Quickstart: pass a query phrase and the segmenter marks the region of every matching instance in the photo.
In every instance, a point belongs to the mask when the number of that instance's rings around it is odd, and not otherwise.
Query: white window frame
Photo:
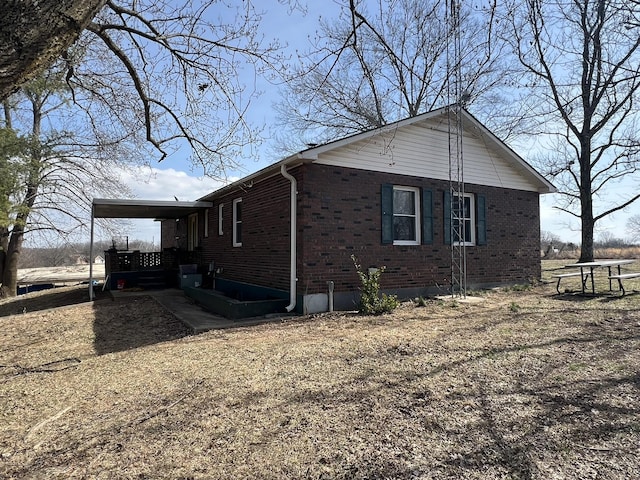
[[[395,214],[395,208],[394,206],[393,219],[394,224],[396,217],[413,217],[415,222],[415,240],[395,240],[395,224],[394,227],[394,236],[393,245],[420,245],[421,241],[421,221],[420,198],[420,189],[416,187],[400,186],[393,185],[394,196],[396,190],[405,191],[409,191],[414,193],[414,216]]]
[[[470,199],[469,212],[469,217],[464,217],[463,222],[469,222],[469,228],[464,230],[470,232],[470,241],[458,242],[454,243],[466,246],[476,246],[476,216],[475,199],[475,195],[471,193],[464,193],[463,196],[465,199],[468,198]],[[455,192],[452,195],[458,196]],[[453,227],[452,229],[452,236],[453,234]],[[452,217],[452,223],[454,220]],[[454,240],[452,237],[452,243]]]
[[[199,246],[198,223],[198,213],[188,215],[188,235],[187,233],[188,250],[191,251],[195,250]]]
[[[224,205],[222,202],[218,207],[218,235],[221,236],[224,234],[223,229],[223,215]]]
[[[232,208],[233,218],[232,222],[233,244],[234,247],[242,247],[242,241],[238,241],[237,236],[238,226],[242,227],[242,219],[238,220],[237,217],[237,213],[238,205],[242,203],[242,198],[237,198],[233,200]]]

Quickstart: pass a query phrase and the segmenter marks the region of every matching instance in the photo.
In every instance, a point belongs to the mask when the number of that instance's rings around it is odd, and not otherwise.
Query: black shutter
[[[381,191],[381,218],[382,240],[382,244],[393,244],[393,185],[389,184],[383,184]]]
[[[449,245],[451,244],[451,197],[449,191],[444,191],[444,198],[443,202],[444,216],[443,222],[444,226],[444,244]]]
[[[422,244],[433,244],[433,195],[431,190],[423,187],[422,192]]]
[[[486,224],[486,199],[485,195],[477,195],[476,199],[477,209],[476,215],[477,223],[477,245],[487,245]]]

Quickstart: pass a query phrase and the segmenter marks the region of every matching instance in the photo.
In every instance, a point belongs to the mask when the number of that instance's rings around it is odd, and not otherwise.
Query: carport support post
[[[89,300],[93,301],[94,296],[93,285],[93,257],[94,235],[94,208],[92,202],[91,215],[90,238],[89,266]]]

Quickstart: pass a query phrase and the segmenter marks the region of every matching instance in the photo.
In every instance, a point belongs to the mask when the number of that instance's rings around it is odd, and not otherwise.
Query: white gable
[[[449,181],[449,160],[448,127],[445,116],[438,115],[419,122],[407,124],[398,124],[383,128],[371,135],[358,137],[331,148],[318,151],[314,163],[444,180]],[[479,125],[466,120],[463,135],[463,174],[465,183],[484,185],[529,191],[548,192],[549,188],[542,183],[547,183],[520,158]]]

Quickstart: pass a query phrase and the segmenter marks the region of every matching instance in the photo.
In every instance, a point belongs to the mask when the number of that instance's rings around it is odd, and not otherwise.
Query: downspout
[[[289,180],[291,186],[290,195],[290,304],[286,307],[286,311],[290,312],[296,307],[297,281],[297,274],[296,270],[297,254],[296,250],[297,240],[297,183],[295,178],[287,172],[285,164],[281,164],[281,173],[285,178]]]
[[[91,218],[90,239],[89,262],[89,300],[93,301],[94,297],[93,282],[93,260],[94,238],[94,207],[92,202],[91,213]]]

